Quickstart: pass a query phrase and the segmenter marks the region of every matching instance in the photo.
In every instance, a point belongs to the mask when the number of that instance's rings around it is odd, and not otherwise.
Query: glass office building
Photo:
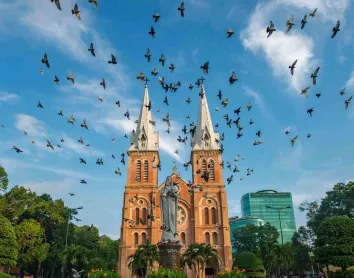
[[[232,251],[233,253],[237,251],[236,250],[233,243],[234,241],[233,235],[233,231],[241,228],[249,224],[252,224],[258,226],[264,225],[267,222],[262,219],[258,217],[254,216],[251,216],[240,218],[236,216],[237,217],[230,217],[229,220],[230,230],[232,246]]]
[[[256,216],[268,222],[277,229],[279,233],[279,237],[278,242],[282,244],[281,232],[283,236],[283,243],[290,242],[293,236],[296,231],[296,226],[293,205],[292,198],[292,194],[289,192],[279,192],[272,190],[264,190],[253,193],[248,193],[242,196],[241,203],[242,215],[243,217]],[[280,208],[284,209],[276,210]]]

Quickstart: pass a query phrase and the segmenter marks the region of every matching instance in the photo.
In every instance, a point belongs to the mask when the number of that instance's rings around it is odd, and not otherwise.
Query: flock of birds
[[[235,124],[237,130],[237,138],[243,137],[243,127],[240,122],[241,106],[234,110],[236,118],[233,120],[229,114],[222,115],[229,129]],[[178,135],[177,141],[182,144],[186,144],[188,140],[187,133],[194,137],[196,132],[196,126],[193,121],[189,126],[184,125],[182,131],[182,135]],[[176,92],[182,86],[180,81],[172,83],[167,82],[164,77],[159,77],[158,81],[165,93],[169,92]],[[241,171],[236,163],[240,160],[240,153],[234,159],[235,163],[234,167],[229,160],[224,165],[224,161],[220,162],[222,167],[226,166],[232,173],[237,173]],[[221,104],[222,108],[226,108],[229,103],[228,98],[223,96],[222,91],[219,90],[217,97]],[[209,174],[208,170],[197,169],[193,175],[200,175],[206,183],[209,179]],[[195,86],[200,87],[204,82],[204,76],[197,79],[195,83],[189,84],[188,88],[191,92]],[[270,25],[266,28],[267,38],[277,31],[274,24],[271,20]],[[198,185],[194,185],[189,180],[188,185],[191,194],[196,190],[202,191],[202,186]],[[262,131],[258,130],[256,133],[257,138],[253,143],[254,147],[263,143],[261,136]],[[292,16],[286,23],[287,28],[286,32],[288,32],[295,26],[294,16]],[[209,73],[209,60],[199,67],[205,76]],[[311,75],[312,83],[315,87],[320,67],[317,67]],[[48,69],[51,68],[50,61],[48,56],[45,52],[41,61]],[[143,72],[139,72],[137,79],[147,84],[150,80]],[[81,21],[80,11],[77,2],[71,12]],[[168,112],[163,120],[167,125],[166,133],[170,133],[170,116]],[[340,30],[340,20],[333,28],[331,38],[334,38]],[[238,80],[235,72],[232,72],[228,81],[231,86]],[[59,144],[53,144],[47,139],[47,147],[53,150],[63,147]],[[183,1],[177,8],[183,19],[185,12],[185,6]],[[90,42],[88,50],[93,57],[96,57],[94,44]],[[167,60],[162,52],[158,61],[164,68]],[[222,141],[226,138],[223,132],[217,142],[220,147],[220,151],[223,152],[223,144],[218,141]],[[66,79],[74,85],[75,81],[74,73],[70,72]],[[291,75],[294,75],[297,62],[297,59],[289,67]],[[112,53],[108,64],[117,65],[117,59]],[[153,38],[157,37],[155,29],[152,25],[148,33]],[[149,48],[144,55],[149,64],[152,55]],[[226,38],[230,38],[235,34],[230,27],[226,31]],[[158,22],[161,16],[156,12],[152,16],[154,24]],[[311,86],[301,89],[300,95],[308,96],[308,91]],[[89,128],[85,117],[80,125],[84,129],[88,131]],[[344,101],[345,109],[347,109],[353,97],[352,95]],[[307,23],[307,15],[305,15],[301,21],[301,29],[303,29]],[[73,125],[76,121],[73,113],[66,122]],[[61,9],[60,0],[51,0],[60,11]],[[172,74],[176,67],[172,62],[168,68]],[[290,141],[293,147],[299,135],[295,135]],[[121,153],[121,164],[125,165],[125,152]],[[314,111],[314,107],[307,109],[307,112],[311,118]],[[90,144],[85,144],[81,135],[78,142],[89,148]],[[98,0],[87,0],[97,8],[98,6]],[[168,96],[166,94],[163,101],[164,105],[169,106]],[[103,77],[100,83],[104,90],[106,89],[106,82]],[[60,79],[56,74],[53,81],[59,86]],[[155,78],[159,73],[155,67],[151,73]],[[96,164],[102,166],[104,163],[102,158],[98,158]],[[18,154],[24,151],[14,145],[13,148]],[[130,113],[127,109],[123,116],[130,120]],[[247,176],[252,175],[254,170],[247,167]],[[87,164],[86,160],[80,156],[78,163]],[[251,101],[247,103],[247,111],[251,111],[252,107]],[[233,174],[226,179],[229,185],[233,180]],[[37,107],[41,109],[45,108],[39,99]],[[316,9],[308,15],[313,18],[315,17],[317,9]],[[118,166],[114,173],[121,176],[121,171]],[[57,114],[63,118],[65,113],[61,109]],[[187,171],[191,161],[183,164]],[[204,90],[200,90],[199,95],[202,99],[204,96]],[[103,102],[103,97],[101,93],[97,101]],[[146,106],[150,111],[152,108],[151,101]],[[339,92],[342,97],[345,93],[345,88]],[[186,101],[187,105],[191,103],[191,99],[189,96]],[[115,104],[119,107],[122,106],[119,99]],[[254,121],[250,119],[247,124],[253,125]],[[153,219],[153,215],[150,213],[147,219]],[[291,131],[287,129],[284,134],[288,135]],[[322,93],[318,93],[315,97],[320,98]],[[150,123],[155,127],[155,121],[151,120]],[[85,184],[87,183],[83,178],[80,182]],[[39,73],[44,74],[44,70],[41,68]],[[307,138],[311,137],[311,133],[307,133]],[[60,139],[60,143],[65,143],[64,139]],[[161,170],[161,164],[155,166]],[[190,121],[190,114],[185,117]],[[218,122],[214,128],[219,129]],[[214,110],[219,111],[218,106]],[[128,138],[127,133],[123,137]],[[174,152],[178,155],[178,149]],[[116,158],[112,153],[112,159]],[[240,181],[245,177],[241,176]],[[115,142],[115,137],[111,140]],[[139,145],[135,145],[137,150]],[[246,160],[243,155],[242,160]],[[136,133],[133,129],[132,134]],[[32,141],[33,145],[37,142]],[[27,131],[23,132],[27,135]],[[133,221],[129,219],[125,221]],[[160,113],[160,110],[155,111]]]

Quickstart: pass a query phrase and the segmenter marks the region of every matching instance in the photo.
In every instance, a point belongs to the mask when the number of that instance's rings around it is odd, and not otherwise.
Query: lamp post
[[[280,225],[281,237],[282,243],[283,245],[283,235],[281,222],[280,211],[287,208],[291,208],[291,206],[288,206],[276,208],[271,206],[264,206],[269,209],[273,209],[277,211],[278,212],[278,216]]]

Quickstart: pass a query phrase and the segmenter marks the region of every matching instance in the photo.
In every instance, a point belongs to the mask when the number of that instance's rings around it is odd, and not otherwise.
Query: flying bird
[[[63,110],[59,110],[61,111],[58,113],[58,115],[63,116],[65,116],[63,114]]]
[[[312,113],[314,112],[314,108],[309,108],[311,109],[307,109],[307,113],[312,117]]]
[[[288,27],[286,32],[288,33],[291,29],[293,25],[295,25],[294,21],[294,17],[293,14],[289,20],[287,20],[286,24]]]
[[[232,72],[232,74],[229,79],[229,81],[230,85],[234,84],[234,82],[238,80],[236,77],[236,76],[235,72]]]
[[[169,125],[167,126],[170,127],[170,122],[169,113],[167,113],[165,118],[163,118],[163,121],[167,123],[165,124]]]
[[[148,49],[146,54],[145,55],[146,59],[147,57],[148,62],[150,62],[151,54],[150,49]]]
[[[152,37],[153,38],[155,38],[155,35],[156,33],[153,27],[151,26],[149,33]]]
[[[95,50],[93,44],[94,43],[90,43],[90,48],[87,50],[91,52],[92,56],[96,57],[95,56]]]
[[[208,74],[209,65],[209,61],[208,60],[205,64],[204,62],[204,65],[200,67],[203,71],[204,74]]]
[[[120,177],[121,175],[121,171],[119,167],[118,167],[116,171],[115,170],[115,174],[119,175]]]
[[[104,78],[102,78],[102,81],[100,83],[101,87],[102,85],[105,91],[106,85],[106,83]]]
[[[86,166],[86,161],[84,159],[80,158],[79,157],[80,163],[84,163]]]
[[[293,147],[295,142],[298,137],[298,135],[297,135],[292,139],[291,140],[292,147]]]
[[[89,130],[86,122],[86,120],[84,117],[83,122],[81,125],[81,127],[86,128],[84,129]]]
[[[54,152],[54,147],[53,146],[49,140],[47,140],[47,147],[51,148]]]
[[[153,17],[155,21],[153,22],[157,22],[159,20],[160,16],[157,12],[154,12],[154,15],[151,17]]]
[[[60,81],[58,77],[55,75],[55,77],[54,82],[58,85],[59,85],[59,81]]]
[[[294,73],[295,66],[297,62],[297,58],[292,64],[293,65],[289,66],[290,72],[292,76]]]
[[[267,27],[266,31],[268,34],[267,38],[271,36],[274,31],[278,31],[274,28],[274,25],[272,21],[270,21],[270,26]]]
[[[73,85],[74,83],[75,85],[75,81],[73,73],[74,72],[70,72],[70,74],[67,78],[67,80],[71,81]]]
[[[321,96],[321,93],[317,93],[316,96],[318,98],[322,97]]]
[[[354,95],[350,96],[346,101],[345,99],[345,109],[347,109],[349,105],[351,100],[352,100],[353,96]]]
[[[92,4],[96,7],[94,8],[98,8],[98,0],[89,0],[89,3],[94,3]]]
[[[54,2],[57,8],[57,9],[61,10],[60,0],[51,0],[51,2]]]
[[[304,95],[308,98],[307,90],[308,92],[308,89],[312,86],[309,86],[305,88],[301,90],[301,91],[300,95]]]
[[[112,53],[111,56],[111,61],[108,61],[109,64],[117,64],[116,58]]]
[[[222,97],[222,93],[220,89],[217,95],[217,96],[219,99],[220,101]]]
[[[178,11],[180,11],[181,16],[184,17],[184,10],[185,12],[184,2],[181,2],[180,6],[178,7]]]
[[[340,28],[340,22],[338,19],[336,26],[334,26],[332,30],[333,34],[332,34],[331,38],[334,38],[336,35],[339,30],[340,32],[339,26]]]
[[[48,58],[46,53],[45,52],[43,59],[41,60],[43,64],[44,64],[48,67],[46,68],[50,68],[50,66]]]
[[[161,62],[162,66],[164,66],[165,60],[164,54],[161,54],[161,58],[159,58],[159,62]]]
[[[17,152],[15,153],[18,153],[23,152],[23,151],[15,146],[14,146],[11,148]]]
[[[305,26],[307,22],[307,15],[306,13],[301,21],[301,28],[302,30]]]
[[[313,84],[316,85],[316,79],[318,76],[317,75],[320,68],[321,67],[317,67],[315,71],[313,71],[315,72],[311,74],[311,78],[313,79]]]
[[[310,15],[313,19],[314,18],[316,14],[317,8],[315,8],[314,11],[309,14],[309,17]]]
[[[44,71],[41,67],[40,69],[40,72],[43,76],[44,72]]]
[[[175,68],[174,64],[170,64],[169,70],[170,68],[172,74],[172,72],[173,72]]]
[[[229,27],[226,32],[227,36],[227,38],[230,38],[233,34],[234,36],[234,33],[230,27]]]
[[[222,101],[223,108],[226,108],[229,102],[228,103],[228,98],[226,98],[226,99]]]
[[[43,105],[41,103],[39,99],[37,106],[39,108],[40,108],[44,109]]]
[[[157,70],[156,69],[155,67],[154,70],[150,73],[154,76],[157,76],[158,74]]]
[[[251,110],[252,106],[250,102],[248,102],[247,108],[249,112]]]
[[[79,11],[77,3],[76,3],[74,7],[75,8],[71,10],[72,14],[74,15],[75,14],[78,19],[81,20],[80,13],[80,11]]]
[[[143,72],[139,72],[139,74],[136,78],[142,82],[144,81],[145,76]]]
[[[168,99],[166,95],[165,98],[163,102],[164,103],[168,106],[169,106]]]

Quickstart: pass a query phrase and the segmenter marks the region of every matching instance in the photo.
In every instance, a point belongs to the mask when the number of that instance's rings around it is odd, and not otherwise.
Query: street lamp
[[[271,206],[264,206],[269,209],[273,209],[277,211],[278,213],[279,220],[280,226],[281,235],[282,243],[283,245],[283,235],[281,221],[280,215],[280,211],[287,208],[291,208],[291,206],[288,206],[276,208]]]

